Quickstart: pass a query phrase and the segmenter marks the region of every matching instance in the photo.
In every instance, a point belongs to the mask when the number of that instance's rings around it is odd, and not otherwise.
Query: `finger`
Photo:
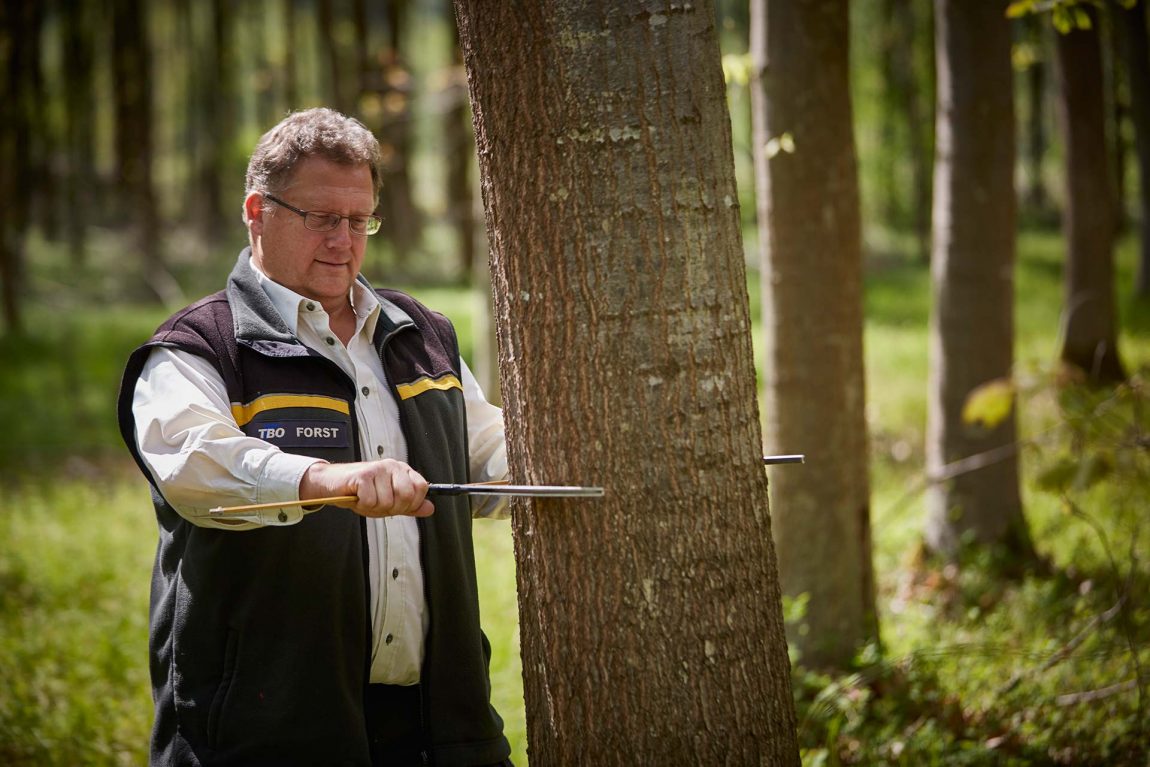
[[[376,495],[375,503],[372,510],[373,516],[387,516],[394,513],[395,497],[394,485],[390,471],[373,473],[372,479]]]

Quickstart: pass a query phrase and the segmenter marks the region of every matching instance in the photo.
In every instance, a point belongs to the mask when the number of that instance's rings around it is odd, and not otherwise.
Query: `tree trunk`
[[[152,178],[153,144],[153,119],[151,85],[151,59],[147,34],[147,4],[141,0],[114,0],[113,5],[113,77],[115,101],[115,144],[117,161],[119,197],[123,204],[123,214],[130,218],[129,227],[135,235],[135,250],[142,256],[141,277],[147,290],[166,304],[180,301],[179,289],[164,266],[159,231],[159,209]]]
[[[3,0],[0,30],[1,50],[5,53],[3,60],[3,78],[6,96],[0,100],[0,113],[5,129],[0,132],[0,190],[26,190],[32,182],[31,154],[32,134],[32,97],[26,72],[36,64],[31,58],[34,47],[30,45],[30,38],[39,35],[39,14],[30,5],[19,0]],[[24,243],[30,209],[28,194],[11,194],[0,210],[0,295],[5,333],[15,335],[23,332],[24,261]]]
[[[732,764],[799,765],[795,720],[769,521],[730,130],[712,3],[653,8],[583,0],[558,0],[545,4],[490,0],[457,0],[461,40],[467,67],[490,240],[510,463],[516,480],[600,484],[607,489],[603,500],[519,503],[514,515],[529,753],[533,765]]]
[[[1029,15],[1022,21],[1026,41],[1033,49],[1034,55],[1025,72],[1025,96],[1027,109],[1025,131],[1026,136],[1025,171],[1023,175],[1025,180],[1024,203],[1030,214],[1041,220],[1046,218],[1050,210],[1050,199],[1045,185],[1044,162],[1049,144],[1047,129],[1046,101],[1049,46],[1047,42],[1049,22],[1043,16]]]
[[[1112,6],[1122,30],[1122,52],[1128,79],[1130,96],[1130,113],[1134,129],[1138,173],[1140,238],[1140,246],[1134,288],[1135,295],[1142,298],[1150,298],[1150,45],[1147,32],[1146,1],[1142,1],[1128,9]]]
[[[1103,75],[1097,15],[1090,6],[1081,6],[1094,20],[1093,28],[1058,35],[1056,45],[1060,91],[1058,115],[1065,150],[1067,187],[1063,229],[1068,248],[1065,278],[1062,361],[1094,382],[1124,381],[1125,375],[1117,347],[1117,326],[1114,293],[1113,241],[1115,228],[1114,189],[1110,175],[1111,165],[1106,149]]]
[[[289,111],[300,109],[299,81],[296,63],[296,36],[297,20],[295,0],[284,0],[283,4],[284,20],[283,34],[285,42],[283,70],[284,84],[284,100]]]
[[[912,30],[911,47],[914,55],[905,85],[907,110],[906,117],[910,130],[909,148],[911,167],[912,211],[915,235],[921,261],[926,262],[930,259],[931,239],[933,140],[934,112],[932,108],[935,76],[932,51],[934,32],[933,18],[929,2],[916,4],[923,10],[921,18],[915,15],[915,3],[903,2],[899,10],[907,17],[903,24]],[[920,54],[926,59],[921,72],[914,61]]]
[[[799,649],[802,664],[818,667],[845,667],[864,643],[877,637],[871,555],[862,330],[862,256],[857,172],[849,88],[848,3],[843,0],[796,4],[787,0],[752,3],[753,104],[762,273],[766,431],[767,453],[807,453],[813,465],[772,473],[775,539],[784,594],[810,596],[804,629],[792,626],[789,638]]]
[[[326,59],[329,89],[327,97],[338,111],[350,115],[354,114],[354,100],[351,94],[352,87],[358,84],[358,80],[349,76],[345,66],[341,42],[337,30],[338,22],[333,0],[318,0],[317,13],[317,22],[323,55]]]
[[[96,175],[94,167],[95,144],[92,129],[95,122],[95,98],[93,77],[95,62],[94,38],[99,27],[96,12],[88,3],[77,0],[69,0],[62,8],[63,19],[65,91],[65,149],[67,160],[67,174],[65,206],[67,213],[65,220],[72,263],[78,267],[85,262],[88,221],[96,198],[95,191]]]
[[[472,168],[474,161],[474,141],[470,128],[465,71],[454,18],[452,13],[448,21],[453,31],[451,74],[445,90],[444,131],[444,147],[447,170],[446,182],[448,219],[455,228],[459,254],[460,273],[467,281],[477,269],[476,205],[473,192]]]
[[[1115,238],[1119,236],[1127,229],[1126,196],[1126,171],[1128,148],[1123,129],[1128,109],[1127,85],[1120,51],[1121,45],[1116,15],[1112,13],[1099,13],[1094,20],[1103,22],[1099,34],[1106,33],[1105,42],[1101,44],[1103,59],[1103,80],[1106,86],[1104,100],[1106,106],[1108,134],[1108,145],[1113,166],[1114,210]]]
[[[405,0],[394,0],[387,5],[388,29],[388,46],[384,55],[381,93],[382,119],[378,133],[384,158],[384,183],[381,195],[381,213],[384,219],[384,232],[393,245],[397,268],[403,270],[408,266],[410,254],[418,247],[422,228],[422,217],[415,203],[410,168],[413,146],[412,75],[403,51],[405,45],[408,11]]]
[[[955,559],[967,535],[979,543],[1028,559],[1034,553],[1021,509],[1014,412],[993,428],[963,422],[964,403],[978,385],[1012,376],[1014,329],[1013,321],[1016,201],[1013,179],[1015,148],[1010,25],[1005,16],[1005,2],[972,3],[961,0],[936,0],[936,34],[938,85],[934,225],[932,264],[933,304],[931,321],[927,459],[927,473],[934,481],[927,494],[926,544],[931,551]],[[943,468],[958,459],[987,454],[985,467],[944,480]]]

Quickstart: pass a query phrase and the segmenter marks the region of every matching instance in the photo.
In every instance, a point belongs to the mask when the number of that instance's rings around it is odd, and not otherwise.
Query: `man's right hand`
[[[300,482],[299,495],[301,501],[318,498],[346,495],[355,495],[358,499],[355,503],[338,504],[366,517],[380,517],[404,515],[422,517],[430,516],[434,511],[432,503],[426,499],[428,481],[406,463],[390,459],[383,460],[351,463],[316,463],[309,467]]]

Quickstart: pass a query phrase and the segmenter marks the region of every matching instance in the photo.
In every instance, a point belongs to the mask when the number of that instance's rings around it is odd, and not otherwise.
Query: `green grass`
[[[1009,581],[977,554],[953,568],[917,559],[921,517],[929,274],[924,264],[889,254],[867,265],[866,343],[875,557],[884,645],[863,653],[853,674],[827,676],[796,668],[795,680],[805,764],[1007,765],[1018,764],[1145,764],[1147,725],[1138,718],[1138,690],[1112,688],[1150,670],[1150,610],[1146,599],[1150,550],[1150,456],[1135,440],[1146,433],[1146,369],[1150,359],[1150,310],[1127,299],[1134,247],[1128,239],[1119,248],[1122,351],[1136,385],[1118,394],[1053,387],[1060,295],[1061,239],[1055,234],[1028,231],[1019,239],[1017,368],[1023,436],[1051,435],[1023,452],[1026,519],[1047,569]],[[145,759],[151,712],[147,675],[147,591],[156,534],[145,487],[130,466],[115,429],[114,402],[120,369],[128,352],[167,314],[161,310],[84,308],[67,310],[33,307],[26,339],[0,339],[0,416],[7,427],[0,438],[0,741],[0,763],[20,765],[137,765]],[[477,522],[476,541],[484,625],[493,643],[493,698],[505,718],[517,765],[527,764],[512,537],[506,522]],[[414,292],[457,322],[465,355],[469,353],[473,296],[460,289],[426,288]],[[1089,701],[1065,697],[1098,690],[1110,693]],[[1123,611],[1098,621],[1127,593]]]

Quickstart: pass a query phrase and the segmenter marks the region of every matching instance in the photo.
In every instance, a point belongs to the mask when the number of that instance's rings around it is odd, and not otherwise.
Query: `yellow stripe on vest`
[[[397,391],[403,401],[430,390],[446,390],[454,388],[462,389],[462,385],[456,376],[448,374],[436,379],[422,378],[410,383],[397,386]]]
[[[232,403],[231,408],[232,414],[239,426],[244,426],[260,413],[269,410],[283,408],[313,408],[337,411],[346,415],[351,414],[348,403],[339,399],[320,395],[286,394],[273,394],[260,397],[247,404]]]

